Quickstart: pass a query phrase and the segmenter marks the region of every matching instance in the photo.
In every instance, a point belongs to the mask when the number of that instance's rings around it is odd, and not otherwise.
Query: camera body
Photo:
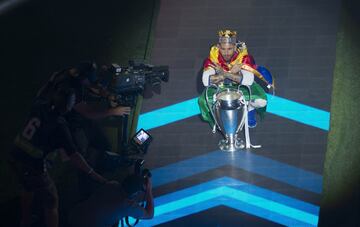
[[[115,101],[117,105],[129,106],[132,107],[136,105],[136,101],[137,95],[141,94],[144,90],[146,85],[156,86],[162,83],[160,81],[168,82],[169,78],[169,70],[168,66],[156,66],[148,64],[143,63],[138,61],[129,61],[129,67],[123,67],[117,64],[111,64],[108,70],[111,74],[110,81],[104,83],[107,84],[107,90],[115,97]]]

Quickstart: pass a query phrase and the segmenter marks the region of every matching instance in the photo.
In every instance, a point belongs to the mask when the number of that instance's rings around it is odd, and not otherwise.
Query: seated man
[[[219,40],[218,44],[211,47],[210,53],[209,57],[205,61],[202,81],[205,87],[207,87],[215,84],[221,88],[236,88],[240,84],[250,86],[251,92],[251,96],[248,117],[248,124],[250,128],[256,127],[256,112],[262,116],[266,109],[267,99],[265,92],[261,86],[254,81],[254,75],[267,82],[264,78],[256,69],[257,67],[252,56],[248,54],[248,53],[245,43],[237,43],[235,31],[226,30],[224,31],[219,31]],[[214,127],[214,121],[211,116],[209,108],[206,103],[205,90],[199,98],[199,102],[202,118],[209,123],[211,127]],[[211,103],[214,92],[215,93],[216,89],[209,88],[209,102]],[[244,88],[243,92],[246,100],[248,101],[248,91]],[[237,44],[241,44],[238,48]]]
[[[154,215],[154,204],[152,192],[152,186],[151,179],[136,175],[128,175],[122,183],[121,185],[111,184],[105,185],[97,191],[88,199],[75,206],[70,212],[69,217],[69,224],[74,227],[84,226],[89,227],[102,227],[113,226],[116,222],[125,217],[128,216],[138,219],[151,219]],[[137,201],[142,200],[144,193],[145,190],[145,198],[146,204],[145,208],[139,205]]]

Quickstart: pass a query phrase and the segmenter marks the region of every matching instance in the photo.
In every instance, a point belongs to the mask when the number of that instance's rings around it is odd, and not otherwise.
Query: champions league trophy
[[[248,108],[249,102],[245,100],[243,93],[239,88],[244,87],[249,90],[249,95],[252,95],[249,87],[245,85],[239,85],[237,89],[231,88],[221,89],[216,85],[212,85],[207,88],[206,93],[206,101],[211,113],[215,123],[213,130],[213,134],[216,132],[216,128],[221,132],[224,137],[219,143],[219,148],[224,151],[232,152],[246,148],[246,149],[253,148],[260,148],[262,145],[251,145],[248,124]],[[208,89],[211,87],[216,88],[216,91],[213,96],[213,102],[209,104],[208,93]],[[240,137],[240,133],[244,128],[245,140],[245,144]]]

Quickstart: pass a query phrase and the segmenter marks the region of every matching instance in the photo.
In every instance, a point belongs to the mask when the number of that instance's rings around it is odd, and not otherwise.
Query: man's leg
[[[44,209],[45,223],[47,227],[58,227],[59,220],[58,207],[58,194],[57,189],[53,181],[50,177],[51,176],[47,176],[49,183],[47,187],[42,190],[43,196]]]
[[[250,102],[250,106],[248,110],[248,122],[249,128],[252,128],[256,127],[257,123],[256,118],[256,109],[265,107],[267,104],[267,100],[263,99],[256,99]]]
[[[34,192],[27,191],[22,189],[20,201],[21,210],[21,214],[20,227],[29,227],[31,226],[32,216],[32,203],[34,196]]]
[[[31,172],[31,168],[25,163],[20,159],[18,157],[19,154],[21,154],[18,149],[15,148],[11,151],[8,163],[14,172],[18,179],[20,188],[20,199],[19,203],[20,207],[20,224],[19,222],[20,227],[30,227],[32,223],[32,205],[34,197],[33,177],[29,177],[29,172]]]
[[[214,120],[211,114],[210,110],[206,101],[206,93],[204,90],[203,93],[199,96],[198,103],[201,115],[201,119],[209,123],[210,127],[213,129],[215,124]],[[213,95],[216,91],[215,89],[211,88],[210,88],[208,92],[208,100],[210,105],[212,104],[213,100]]]
[[[250,104],[252,107],[257,108],[261,108],[266,106],[267,104],[267,100],[263,99],[256,99],[252,101],[251,100]]]
[[[45,208],[44,212],[45,214],[45,222],[47,227],[58,227],[59,218],[58,215],[58,208]]]

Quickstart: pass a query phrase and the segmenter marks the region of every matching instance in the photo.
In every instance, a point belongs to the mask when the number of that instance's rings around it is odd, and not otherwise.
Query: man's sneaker
[[[255,128],[257,124],[256,117],[256,111],[255,109],[248,112],[248,127],[251,128]]]

